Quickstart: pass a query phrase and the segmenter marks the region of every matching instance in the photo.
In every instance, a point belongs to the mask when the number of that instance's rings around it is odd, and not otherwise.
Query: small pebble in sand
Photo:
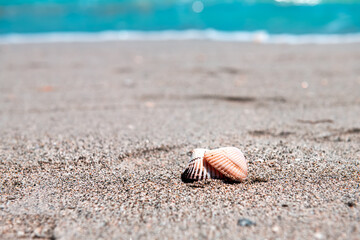
[[[357,204],[355,203],[356,202],[350,201],[345,204],[349,207],[353,207]]]
[[[253,162],[256,164],[263,164],[264,162],[264,160],[262,159],[258,159]]]
[[[21,238],[25,236],[25,232],[23,231],[17,231],[17,237]]]
[[[323,239],[326,237],[320,232],[316,232],[314,235],[315,239]]]
[[[272,227],[272,230],[274,233],[278,233],[280,231],[280,227],[276,225]]]
[[[238,148],[232,147],[226,147],[212,150],[204,149],[196,149],[190,152],[190,160],[185,170],[182,174],[181,177],[184,182],[191,182],[199,180],[211,179],[219,179],[235,181],[241,182],[246,179],[247,175],[247,162],[242,152]]]
[[[256,224],[256,223],[248,219],[244,218],[240,219],[239,219],[237,223],[238,226],[246,227],[251,226],[255,226]]]

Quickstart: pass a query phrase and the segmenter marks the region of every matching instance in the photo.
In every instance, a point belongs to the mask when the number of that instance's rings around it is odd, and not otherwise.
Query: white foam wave
[[[54,33],[22,34],[14,34],[0,35],[0,44],[16,44],[39,43],[70,42],[92,42],[115,41],[156,41],[179,40],[210,40],[217,41],[240,42],[252,42],[268,44],[334,44],[355,43],[360,42],[360,33],[331,35],[323,34],[296,35],[284,34],[269,34],[265,31],[247,32],[226,32],[209,29],[207,30],[195,30],[173,31],[172,30],[147,32],[141,31],[107,31],[95,33],[84,33],[76,32],[68,33],[64,32]]]

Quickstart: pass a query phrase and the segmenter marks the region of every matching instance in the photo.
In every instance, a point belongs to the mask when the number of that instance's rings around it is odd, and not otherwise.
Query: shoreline
[[[360,33],[336,34],[301,34],[297,35],[293,34],[270,34],[265,31],[244,32],[238,31],[227,32],[225,31],[218,31],[210,28],[206,30],[192,30],[174,31],[170,30],[164,31],[114,31],[92,32],[64,32],[42,33],[27,33],[17,34],[19,33],[3,34],[0,35],[0,45],[17,44],[44,43],[64,43],[89,42],[130,41],[184,41],[182,40],[192,41],[196,40],[201,41],[231,42],[246,43],[275,44],[303,45],[306,44],[351,44],[360,42]]]

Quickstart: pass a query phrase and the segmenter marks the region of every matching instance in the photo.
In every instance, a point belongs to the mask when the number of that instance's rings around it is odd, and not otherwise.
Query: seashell
[[[205,152],[204,157],[205,161],[218,171],[227,177],[235,181],[242,181],[246,179],[247,175],[247,162],[242,152],[238,148],[232,147],[224,147],[226,148],[221,148],[213,150],[207,151]]]
[[[204,160],[204,158],[205,152],[210,151],[207,149],[195,149],[189,153],[190,159],[186,168],[184,172],[182,173],[181,177],[182,181],[187,182],[191,182],[200,180],[211,179],[209,178],[218,179],[224,179],[225,177],[224,175],[215,169],[209,164]]]
[[[187,182],[191,182],[201,180],[210,179],[220,179],[238,181],[240,182],[246,179],[247,175],[247,162],[242,152],[238,148],[232,147],[226,147],[212,150],[204,149],[195,149],[190,152],[190,160],[185,170],[181,176],[182,181]]]

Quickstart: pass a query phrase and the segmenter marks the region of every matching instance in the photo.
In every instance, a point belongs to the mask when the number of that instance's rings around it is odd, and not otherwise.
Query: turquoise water
[[[212,0],[197,1],[181,0],[66,0],[0,0],[0,34],[27,33],[76,32],[131,31],[138,31],[142,32],[172,30],[201,30],[212,29],[224,32],[250,32],[262,30],[270,34],[337,34],[360,33],[360,1],[352,1],[288,0],[268,1]]]

